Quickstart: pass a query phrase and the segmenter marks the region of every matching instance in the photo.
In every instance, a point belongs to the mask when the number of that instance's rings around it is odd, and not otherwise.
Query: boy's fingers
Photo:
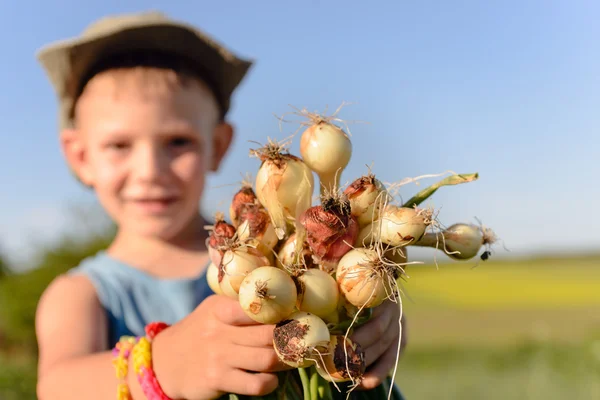
[[[224,296],[214,296],[218,299],[212,300],[216,303],[212,307],[217,318],[222,322],[228,325],[246,326],[247,325],[258,325],[258,323],[246,315],[238,301],[234,299]]]
[[[233,369],[227,373],[227,376],[222,376],[223,382],[223,386],[226,392],[250,396],[264,396],[274,391],[278,385],[278,379],[276,375],[271,373],[256,373],[248,372],[238,369]]]
[[[378,386],[392,369],[393,369],[397,354],[398,343],[389,348],[371,369],[366,372],[361,383],[360,387],[369,390]]]
[[[395,312],[393,309],[387,308],[387,312],[381,311],[380,315],[375,315],[364,325],[356,329],[355,333],[352,335],[352,339],[358,342],[363,348],[367,348],[380,341],[383,336],[387,333],[391,326],[394,317],[399,317],[399,311]]]
[[[254,326],[242,326],[244,327],[236,326],[232,327],[232,342],[238,345],[252,347],[273,347],[273,335],[274,325],[256,325]]]
[[[227,355],[228,359],[227,362],[233,367],[254,372],[273,372],[282,371],[290,368],[282,362],[279,359],[273,348],[263,348],[239,346],[235,346]]]

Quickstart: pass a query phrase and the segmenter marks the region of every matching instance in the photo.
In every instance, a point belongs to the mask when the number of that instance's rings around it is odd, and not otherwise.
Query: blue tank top
[[[150,322],[159,321],[174,324],[189,314],[207,297],[214,294],[207,283],[205,271],[196,278],[182,279],[158,278],[137,269],[112,257],[103,250],[96,254],[83,260],[79,265],[69,271],[69,274],[83,274],[89,279],[95,288],[100,302],[106,311],[109,329],[109,346],[114,346],[122,335],[144,336],[144,327]]]

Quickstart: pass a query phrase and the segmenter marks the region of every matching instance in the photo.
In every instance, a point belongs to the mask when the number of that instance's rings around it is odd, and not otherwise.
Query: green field
[[[408,318],[409,346],[399,365],[396,379],[408,399],[512,399],[600,399],[600,258],[595,257],[510,261],[489,261],[471,269],[472,263],[443,263],[437,268],[432,265],[413,265],[406,270],[410,277],[405,283],[404,311]],[[32,357],[0,355],[0,400],[35,399],[33,388],[35,376]]]

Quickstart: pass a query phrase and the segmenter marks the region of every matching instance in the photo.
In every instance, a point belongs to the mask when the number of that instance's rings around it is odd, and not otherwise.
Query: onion
[[[240,247],[226,251],[223,256],[219,271],[219,285],[224,294],[233,298],[238,298],[239,289],[242,282],[247,274],[259,267],[269,265],[268,259],[257,250],[251,247],[240,246]]]
[[[358,223],[361,228],[371,223],[379,218],[380,210],[387,202],[389,195],[384,185],[371,174],[359,178],[354,181],[345,189],[344,193],[349,199],[353,216],[357,218]]]
[[[285,270],[292,271],[296,269],[300,266],[304,269],[315,268],[319,266],[313,262],[312,255],[308,244],[304,241],[302,256],[298,258],[296,256],[296,233],[292,233],[285,241],[279,250],[276,262],[276,266]]]
[[[365,355],[364,351],[360,345],[349,338],[346,338],[342,335],[331,335],[328,350],[317,363],[317,371],[321,377],[331,382],[340,382],[360,380],[366,371]]]
[[[438,238],[438,233],[427,233],[421,239],[414,243],[414,245],[424,247],[432,247],[445,249],[445,253],[451,258],[458,260],[467,260],[475,257],[478,253],[482,246],[486,246],[494,243],[496,239],[495,235],[491,229],[478,226],[473,224],[461,223],[456,223],[441,232],[442,237]]]
[[[339,262],[336,273],[336,279],[341,292],[349,303],[359,308],[369,308],[376,307],[395,294],[392,280],[396,278],[396,272],[389,266],[383,263],[381,258],[375,249],[367,248],[357,248],[350,251],[343,256]]]
[[[207,268],[206,275],[207,282],[211,290],[216,294],[224,294],[220,287],[218,278],[219,272],[217,265],[212,262],[210,262]]]
[[[298,287],[297,306],[299,310],[311,313],[325,319],[335,312],[337,308],[339,300],[339,292],[336,280],[328,273],[318,269],[309,269],[300,273],[294,278]]]
[[[383,243],[396,247],[408,245],[420,239],[424,234],[426,229],[432,222],[431,218],[433,214],[429,210],[405,207],[388,204],[383,209],[379,220],[373,223],[375,238]]]
[[[316,363],[316,357],[326,351],[330,339],[330,335],[327,326],[323,320],[317,316],[313,314],[301,311],[297,311],[284,320],[278,323],[274,329],[273,338],[273,342],[274,348],[280,360],[286,364],[295,368],[306,368]]]
[[[240,286],[239,291],[239,301],[242,308],[247,315],[254,320],[260,323],[267,324],[274,324],[281,321],[289,316],[293,311],[296,304],[297,296],[297,292],[295,283],[289,274],[282,270],[271,266],[264,266],[253,270],[245,277]]]
[[[232,223],[234,227],[238,227],[241,222],[240,217],[248,206],[253,205],[258,201],[250,183],[244,182],[239,190],[233,195],[232,201],[230,205],[229,212]]]
[[[307,242],[313,254],[315,261],[326,269],[333,268],[344,254],[351,250],[358,234],[358,224],[351,214],[350,206],[348,200],[342,195],[341,197],[335,196],[330,196],[323,198],[322,205],[310,207],[300,218],[300,222],[306,230]]]
[[[272,259],[274,256],[272,251],[278,242],[278,239],[273,226],[270,221],[268,213],[260,204],[252,204],[245,207],[239,217],[240,224],[238,225],[237,232],[238,237],[241,242],[252,243],[266,256]]]
[[[224,221],[222,213],[217,213],[216,218],[216,223],[211,227],[209,227],[211,230],[207,243],[209,257],[212,263],[219,265],[224,252],[230,247],[233,241],[236,231],[234,226]]]
[[[336,191],[341,174],[348,164],[352,154],[352,144],[347,134],[339,127],[333,124],[323,117],[316,114],[307,113],[312,123],[301,135],[300,144],[300,152],[304,161],[312,171],[316,172],[320,181],[321,195],[328,191]]]
[[[266,146],[258,150],[252,150],[251,153],[257,156],[262,162],[256,178],[256,194],[260,202],[267,210],[274,226],[277,237],[281,240],[289,233],[289,225],[310,206],[314,183],[312,171],[301,159],[293,155],[282,152],[283,147],[270,141]]]

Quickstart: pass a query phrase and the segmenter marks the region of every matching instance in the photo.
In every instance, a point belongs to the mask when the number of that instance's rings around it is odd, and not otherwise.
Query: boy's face
[[[166,80],[155,82],[130,74],[117,77],[109,72],[95,77],[88,85],[78,104],[77,115],[77,129],[63,132],[62,138],[63,148],[71,166],[83,182],[93,187],[102,205],[123,232],[166,239],[172,238],[196,221],[207,172],[216,170],[232,139],[232,127],[218,121],[218,111],[209,90],[199,84],[184,86],[170,85]]]

